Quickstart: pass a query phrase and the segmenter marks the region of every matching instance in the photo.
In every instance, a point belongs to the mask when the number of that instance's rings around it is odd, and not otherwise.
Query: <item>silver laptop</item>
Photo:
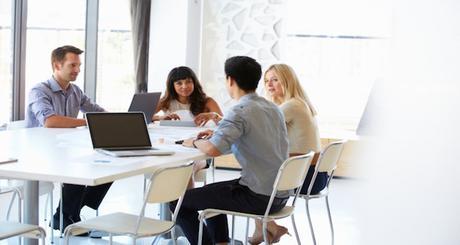
[[[147,156],[170,155],[175,153],[172,151],[156,149],[152,147],[145,120],[144,112],[118,112],[114,113],[104,112],[93,112],[91,113],[86,113],[86,118],[93,146],[96,151],[109,155],[117,157]]]
[[[144,112],[146,121],[147,124],[151,122],[152,118],[156,111],[161,94],[161,92],[154,92],[150,93],[142,93],[134,94],[130,106],[128,110],[130,112]]]

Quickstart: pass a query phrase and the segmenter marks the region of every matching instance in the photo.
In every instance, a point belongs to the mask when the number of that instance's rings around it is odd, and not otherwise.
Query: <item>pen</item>
[[[19,160],[15,158],[8,158],[6,159],[0,159],[0,164],[9,163],[16,162]]]

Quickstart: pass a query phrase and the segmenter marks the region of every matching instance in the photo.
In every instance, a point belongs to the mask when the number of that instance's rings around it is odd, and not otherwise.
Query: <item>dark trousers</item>
[[[318,193],[326,187],[328,176],[327,172],[318,172],[310,194],[316,194]],[[310,166],[306,177],[300,192],[302,194],[307,194],[308,190],[310,184],[315,170],[315,166]]]
[[[257,214],[263,214],[267,208],[268,202],[270,197],[252,192],[249,188],[238,183],[239,179],[214,183],[201,187],[187,190],[182,203],[176,222],[181,228],[190,243],[194,245],[198,243],[199,224],[198,215],[198,210],[203,210],[209,208],[221,209],[226,210]],[[222,242],[229,242],[228,227],[226,215],[219,215],[214,217],[207,219],[203,231],[203,244],[212,244]],[[270,212],[275,212],[281,210],[285,205],[288,199],[275,198]],[[177,202],[173,202],[169,207],[173,212]]]
[[[64,184],[62,189],[63,195],[63,213],[64,217],[72,217],[79,220],[80,216],[80,212],[81,208],[85,205],[94,209],[98,209],[98,208],[110,187],[112,183],[109,183],[96,186],[87,186],[68,184]],[[59,206],[55,214],[59,215],[59,211],[60,207]]]

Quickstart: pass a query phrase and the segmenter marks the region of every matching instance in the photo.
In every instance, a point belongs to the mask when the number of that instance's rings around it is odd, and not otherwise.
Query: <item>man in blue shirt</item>
[[[44,82],[40,83],[33,87],[29,95],[29,100],[27,108],[26,122],[28,127],[69,128],[87,125],[85,119],[77,118],[79,112],[104,111],[104,109],[91,101],[78,86],[72,83],[76,80],[79,73],[81,64],[79,55],[84,51],[72,46],[62,46],[52,51],[51,60],[53,74],[51,78]],[[63,185],[62,195],[63,201],[63,228],[73,223],[80,221],[80,211],[83,206],[88,206],[94,209],[98,208],[111,184],[111,183],[95,186],[86,186],[67,184]],[[59,229],[59,213],[61,207],[58,207],[54,216],[54,229]]]
[[[287,131],[282,113],[276,105],[259,96],[255,92],[261,76],[261,67],[253,58],[242,56],[237,56],[228,59],[225,63],[226,83],[228,93],[237,102],[219,123],[217,128],[214,132],[210,130],[201,132],[196,139],[189,139],[184,141],[183,146],[194,147],[207,154],[214,157],[231,152],[242,166],[241,177],[235,180],[213,183],[200,188],[191,189],[187,191],[177,218],[177,222],[192,245],[197,244],[198,236],[198,210],[212,208],[260,214],[264,213],[269,201],[275,179],[280,166],[288,157],[288,146]],[[207,219],[203,234],[203,244],[227,244],[229,240],[227,219],[225,215],[220,215]],[[272,212],[278,211],[284,207],[288,197],[288,193],[280,193],[273,203]],[[174,204],[170,206],[173,211]]]

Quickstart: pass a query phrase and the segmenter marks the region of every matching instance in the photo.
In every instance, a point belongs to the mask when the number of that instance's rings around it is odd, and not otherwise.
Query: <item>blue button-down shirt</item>
[[[274,182],[279,169],[282,164],[288,157],[288,144],[287,131],[283,114],[276,105],[253,93],[241,97],[237,104],[229,110],[219,124],[210,141],[222,153],[232,152],[242,168],[241,177],[239,183],[246,186],[254,192],[263,195],[270,196],[273,189]]]
[[[56,80],[52,77],[46,81],[38,84],[33,87],[29,95],[29,102],[28,102],[26,118],[27,127],[40,127],[44,126],[45,120],[49,117],[53,115],[67,116],[70,117],[77,118],[79,111],[86,112],[104,111],[105,110],[96,104],[91,102],[90,98],[86,96],[78,86],[71,83],[66,91],[62,89]]]

